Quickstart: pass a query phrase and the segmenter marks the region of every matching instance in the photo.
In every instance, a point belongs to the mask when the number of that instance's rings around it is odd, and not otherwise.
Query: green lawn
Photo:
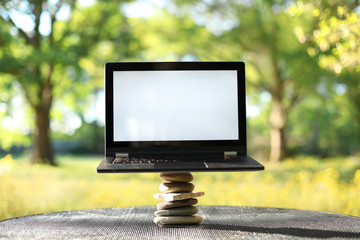
[[[25,215],[49,212],[99,208],[135,206],[154,206],[159,202],[152,197],[154,193],[158,192],[158,186],[161,182],[157,173],[121,174],[96,174],[96,168],[102,157],[68,155],[58,156],[57,161],[60,167],[36,166],[30,166],[25,156],[13,157],[9,156],[0,158],[0,220]],[[195,191],[206,191],[205,197],[199,198],[199,205],[227,205],[293,208],[324,211],[360,216],[360,158],[350,157],[321,160],[313,157],[299,157],[295,159],[289,159],[278,165],[271,165],[264,163],[266,170],[258,172],[210,173],[195,173]]]

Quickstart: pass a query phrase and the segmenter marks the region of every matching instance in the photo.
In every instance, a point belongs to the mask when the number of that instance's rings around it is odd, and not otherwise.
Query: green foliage
[[[104,142],[105,144],[104,135],[104,127],[100,127],[96,122],[89,123],[83,122],[82,126],[70,137],[67,138],[70,140],[79,142],[79,146],[75,148],[70,152],[75,153],[85,153],[89,154],[93,153],[98,154],[104,154]]]
[[[126,17],[122,7],[132,1],[97,1],[89,6],[82,6],[78,1],[1,1],[0,6],[0,133],[0,147],[7,150],[16,145],[30,146],[35,131],[34,106],[42,105],[41,92],[49,76],[51,85],[51,100],[50,117],[53,131],[61,131],[51,135],[58,140],[71,140],[83,143],[82,150],[99,149],[102,129],[94,124],[85,122],[84,113],[95,105],[97,95],[104,87],[103,74],[104,64],[109,61],[172,61],[189,60],[212,61],[246,61],[248,103],[259,108],[259,115],[248,117],[248,144],[250,152],[268,160],[271,128],[276,124],[270,119],[275,99],[281,106],[277,115],[282,115],[279,126],[285,129],[286,144],[290,154],[313,154],[321,156],[344,154],[354,154],[359,151],[360,135],[359,42],[359,16],[354,9],[359,5],[351,1],[266,1],[242,2],[230,0],[224,4],[217,1],[179,0],[166,2],[162,7],[157,7],[151,17]],[[54,17],[50,22],[50,33],[44,34],[39,32],[39,25],[35,24],[34,29],[27,32],[11,21],[11,11],[19,11],[26,15],[33,14],[34,20],[41,15],[34,13],[35,8]],[[66,132],[67,125],[71,124],[71,116],[76,116],[83,122],[80,129]],[[63,6],[69,8],[71,13],[68,17],[58,18],[56,14]],[[4,127],[6,122],[13,122],[14,127]],[[18,115],[21,110],[24,114]]]
[[[342,86],[342,98],[347,98],[346,101],[340,99],[337,93],[333,92],[333,100],[340,112],[346,112],[346,120],[340,113],[335,121],[342,122],[341,126],[337,124],[337,139],[341,139],[342,144],[345,140],[352,152],[360,151],[360,83],[359,85],[360,70],[359,66],[360,60],[360,45],[358,39],[360,32],[360,21],[359,14],[354,10],[360,6],[350,1],[342,1],[319,3],[310,1],[305,4],[301,2],[296,2],[289,8],[289,12],[292,16],[297,15],[314,18],[314,28],[306,30],[300,25],[296,28],[296,32],[299,42],[306,44],[309,55],[317,59],[320,66],[337,74],[338,76],[328,80],[335,86]]]
[[[360,46],[357,39],[360,33],[360,21],[359,14],[354,11],[359,6],[349,1],[337,1],[339,2],[319,3],[311,2],[304,4],[298,2],[293,4],[288,11],[291,16],[299,16],[309,18],[310,15],[316,22],[314,29],[304,29],[304,27],[300,25],[296,28],[296,32],[299,42],[304,43],[307,41],[311,43],[307,50],[310,56],[319,57],[319,63],[321,67],[326,68],[338,74],[342,72],[343,68],[351,72],[359,72],[360,54]]]
[[[24,116],[26,123],[31,123],[27,127],[32,129],[27,134],[34,134],[33,148],[39,150],[39,158],[51,158],[51,149],[39,142],[47,143],[51,140],[45,135],[52,119],[57,121],[57,125],[61,124],[69,113],[82,114],[92,106],[93,102],[88,100],[103,87],[103,67],[105,62],[124,60],[135,56],[138,49],[137,40],[133,38],[126,18],[120,10],[120,4],[124,1],[98,1],[87,7],[82,6],[74,0],[64,1],[25,1],[1,2],[0,7],[0,19],[1,23],[0,38],[0,79],[5,82],[0,88],[5,91],[11,93],[9,87],[15,83],[19,86],[13,94],[23,94],[28,104],[23,105],[31,110],[28,115]],[[2,129],[0,130],[9,137],[0,139],[0,147],[5,148],[18,143],[29,143],[20,140],[19,136],[24,133]],[[33,19],[34,28],[26,31],[13,20],[13,12]],[[0,115],[0,123],[7,117],[16,117],[7,114],[12,106],[2,96],[1,101],[4,110]],[[49,15],[48,23],[50,28],[47,33],[41,32],[41,26],[44,22],[43,15]],[[58,13],[65,8],[70,9],[69,16],[64,18],[59,18]],[[53,111],[53,105],[57,108]],[[25,107],[24,111],[29,111]]]
[[[318,24],[318,28],[314,33],[314,41],[319,47],[322,53],[319,60],[320,65],[337,73],[341,72],[342,68],[348,69],[350,71],[360,72],[360,45],[358,42],[358,37],[360,34],[360,17],[353,11],[349,10],[347,6],[337,6],[337,10],[336,15],[332,16],[328,11],[322,14],[318,13],[321,21]]]
[[[171,14],[164,10],[159,10],[152,18],[132,18],[128,20],[134,30],[134,36],[139,40],[142,47],[142,50],[139,55],[142,60],[151,61],[179,61],[188,55],[192,55],[196,57],[200,57],[202,52],[206,52],[204,45],[208,43],[212,36],[205,28],[197,25],[195,23],[188,15],[181,15]]]
[[[11,74],[7,74],[5,75],[0,75],[0,136],[7,136],[0,138],[0,147],[5,150],[9,150],[15,146],[30,146],[31,142],[30,138],[28,135],[29,128],[26,126],[29,126],[29,122],[26,118],[26,114],[28,114],[28,105],[24,101],[20,94],[21,93],[19,87],[17,83],[12,81],[13,78]]]
[[[342,107],[345,102],[343,96],[337,96],[335,92],[332,99],[328,99],[326,100],[316,96],[311,96],[303,100],[294,111],[291,118],[289,120],[289,130],[292,134],[293,137],[289,143],[290,153],[298,155],[296,154],[306,153],[323,157],[326,157],[346,154],[347,155],[356,154],[358,144],[356,134],[354,134],[354,129],[356,129],[356,124],[351,119],[351,114],[347,108]],[[301,118],[302,124],[298,123]]]

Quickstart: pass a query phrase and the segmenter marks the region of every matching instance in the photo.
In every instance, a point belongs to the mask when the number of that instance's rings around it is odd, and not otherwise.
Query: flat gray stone
[[[168,216],[166,217],[162,216],[160,217],[156,217],[154,218],[154,222],[157,224],[163,225],[174,224],[198,224],[202,222],[203,220],[204,219],[200,216]]]
[[[181,200],[178,201],[162,202],[158,204],[157,205],[157,209],[160,210],[174,208],[188,206],[194,205],[198,203],[198,200],[194,198],[189,199]]]
[[[173,208],[169,209],[159,210],[154,213],[156,217],[157,216],[190,216],[195,214],[198,212],[198,208],[194,206],[186,206],[188,207],[183,207]]]

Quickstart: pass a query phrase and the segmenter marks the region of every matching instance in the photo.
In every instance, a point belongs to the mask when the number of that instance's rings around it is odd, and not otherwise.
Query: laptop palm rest
[[[210,170],[213,169],[222,169],[226,170],[227,168],[228,170],[235,169],[240,169],[243,171],[250,171],[263,170],[264,168],[265,167],[250,157],[248,156],[242,156],[238,158],[240,159],[240,161],[234,162],[233,161],[227,162],[226,161],[222,162],[205,162],[206,167]]]

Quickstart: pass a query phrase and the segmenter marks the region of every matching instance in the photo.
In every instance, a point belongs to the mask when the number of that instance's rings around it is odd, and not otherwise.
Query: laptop
[[[241,62],[111,62],[105,64],[105,157],[97,168],[97,172],[102,173],[133,172],[171,172],[190,171],[194,172],[239,171],[249,171],[264,170],[264,166],[247,155],[246,134],[245,64]]]

